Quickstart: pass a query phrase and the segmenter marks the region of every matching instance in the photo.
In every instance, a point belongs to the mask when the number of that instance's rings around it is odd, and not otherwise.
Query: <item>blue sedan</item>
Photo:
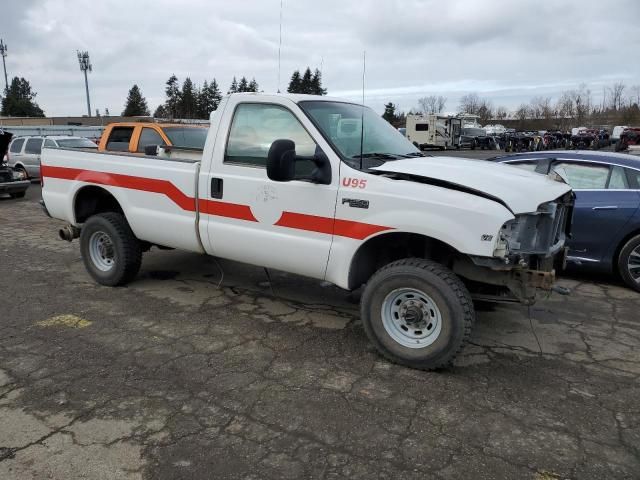
[[[568,261],[579,265],[590,266],[603,271],[618,273],[626,284],[640,292],[640,158],[624,154],[582,151],[543,151],[500,156],[491,160],[544,174],[555,171],[565,178],[575,191],[576,196]]]

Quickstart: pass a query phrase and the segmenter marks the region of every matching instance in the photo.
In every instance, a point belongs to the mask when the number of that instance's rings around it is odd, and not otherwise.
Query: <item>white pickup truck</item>
[[[369,108],[337,99],[299,95],[234,94],[225,98],[214,113],[201,160],[120,153],[98,153],[46,147],[42,156],[43,206],[50,216],[70,222],[59,234],[68,241],[79,236],[82,256],[89,274],[102,285],[120,285],[134,280],[140,267],[143,252],[154,246],[178,248],[325,280],[350,291],[364,286],[361,302],[361,317],[368,337],[384,356],[401,364],[425,370],[448,366],[467,341],[474,321],[473,299],[534,302],[538,293],[554,289],[554,263],[561,260],[572,211],[573,193],[563,179],[544,176],[505,165],[466,159],[423,156],[411,143]]]

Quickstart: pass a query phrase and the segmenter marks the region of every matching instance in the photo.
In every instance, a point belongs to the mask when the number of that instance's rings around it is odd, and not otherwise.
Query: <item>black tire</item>
[[[142,252],[140,241],[136,238],[123,215],[115,212],[110,212],[91,216],[82,227],[80,238],[80,248],[85,267],[94,280],[102,285],[113,286],[123,285],[131,281],[137,274],[141,266]],[[111,243],[113,267],[106,271],[102,270],[92,259],[90,252],[90,244],[93,234],[104,233]]]
[[[619,274],[626,285],[635,290],[640,292],[640,278],[637,282],[631,274],[628,267],[632,254],[636,249],[636,253],[640,252],[640,235],[636,235],[627,241],[622,248],[618,257],[617,268]],[[637,262],[640,267],[640,257]],[[638,258],[634,256],[633,258]]]
[[[413,368],[425,370],[440,369],[451,365],[456,356],[469,340],[475,317],[472,299],[464,284],[455,274],[445,267],[435,262],[423,259],[409,258],[390,263],[376,272],[365,286],[361,301],[361,316],[365,331],[371,342],[383,356],[396,363]],[[431,344],[418,348],[411,348],[403,345],[393,338],[385,326],[383,318],[383,306],[387,297],[400,289],[414,289],[422,292],[431,299],[439,311],[441,324],[439,332]]]
[[[27,193],[23,191],[21,192],[11,193],[10,196],[12,198],[21,198],[25,197],[25,193]]]
[[[477,145],[477,142],[474,140],[471,144],[471,150],[475,150]]]

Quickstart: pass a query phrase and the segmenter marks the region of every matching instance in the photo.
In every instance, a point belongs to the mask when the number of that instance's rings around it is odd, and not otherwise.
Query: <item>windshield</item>
[[[85,138],[71,138],[69,139],[60,139],[56,140],[59,147],[68,148],[97,148],[96,144],[90,140]]]
[[[486,135],[486,131],[484,129],[476,128],[464,128],[463,131],[463,135],[476,136],[484,136]]]
[[[412,156],[421,156],[420,151],[389,123],[369,108],[354,104],[324,101],[304,101],[299,104],[302,109],[312,120],[340,156],[349,164],[357,167],[360,163],[361,152],[364,157],[383,159],[385,161]],[[364,121],[364,130],[362,127]]]
[[[197,149],[203,149],[208,131],[208,128],[182,127],[164,127],[163,130],[173,146]]]

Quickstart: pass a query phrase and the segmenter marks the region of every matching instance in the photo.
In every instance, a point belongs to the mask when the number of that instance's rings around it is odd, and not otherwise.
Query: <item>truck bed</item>
[[[199,252],[203,251],[197,230],[197,180],[200,165],[199,161],[186,158],[164,158],[123,153],[105,152],[91,152],[58,148],[44,148],[41,163],[42,178],[47,187],[43,189],[43,199],[50,214],[54,217],[66,220],[73,225],[79,225],[75,209],[76,200],[79,195],[97,195],[100,189],[105,190],[117,200],[137,238],[154,244]]]

